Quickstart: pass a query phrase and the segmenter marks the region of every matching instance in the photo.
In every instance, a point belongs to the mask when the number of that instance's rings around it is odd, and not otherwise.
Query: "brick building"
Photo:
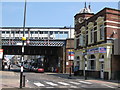
[[[101,78],[104,79],[116,79],[116,74],[118,77],[118,74],[117,74],[120,70],[120,49],[118,48],[120,45],[120,23],[120,10],[109,8],[105,8],[95,14],[91,12],[90,4],[88,8],[87,8],[85,4],[84,10],[83,8],[80,12],[81,13],[77,13],[74,17],[75,21],[75,48],[75,58],[74,65],[75,69],[77,66],[78,68],[79,69],[75,70],[75,74],[82,75],[87,75],[87,77]],[[86,63],[86,67],[85,65]]]

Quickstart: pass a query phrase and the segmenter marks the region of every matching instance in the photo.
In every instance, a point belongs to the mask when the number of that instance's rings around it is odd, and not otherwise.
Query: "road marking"
[[[79,85],[81,83],[73,82],[68,82],[76,85]]]
[[[79,81],[80,83],[89,84],[89,85],[93,83],[83,81]]]
[[[52,86],[57,86],[59,85],[51,82],[44,82]]]
[[[111,86],[110,86],[106,84],[101,84],[110,88],[116,88]]]
[[[45,85],[39,82],[37,83],[33,83],[39,87],[40,86],[45,86]]]
[[[55,88],[53,87],[45,87],[48,88]]]
[[[70,84],[62,82],[58,82],[59,84],[66,85],[70,85]]]
[[[72,88],[79,88],[76,86],[69,86]]]

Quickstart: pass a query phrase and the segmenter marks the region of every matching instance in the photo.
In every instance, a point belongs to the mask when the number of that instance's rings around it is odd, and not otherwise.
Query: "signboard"
[[[68,60],[74,60],[74,53],[72,49],[68,50]]]
[[[3,49],[0,49],[0,59],[2,59],[3,55]]]
[[[89,49],[87,50],[87,54],[91,54],[98,53],[106,53],[106,48],[104,47],[99,47],[97,48]]]
[[[106,53],[106,48],[102,47],[99,47],[99,53]]]

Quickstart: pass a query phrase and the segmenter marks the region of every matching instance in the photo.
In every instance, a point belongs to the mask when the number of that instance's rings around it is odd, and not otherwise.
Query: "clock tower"
[[[74,20],[75,24],[75,28],[77,24],[78,25],[82,23],[83,21],[84,23],[84,20],[89,18],[94,15],[91,11],[90,4],[89,5],[87,9],[86,5],[86,1],[85,3],[85,7],[84,8],[80,10],[80,12],[75,15],[74,18],[75,22]]]

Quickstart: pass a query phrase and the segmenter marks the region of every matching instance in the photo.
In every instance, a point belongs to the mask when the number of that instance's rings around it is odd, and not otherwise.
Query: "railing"
[[[65,44],[65,40],[46,40],[34,39],[30,39],[29,42],[27,40],[24,45],[27,46],[25,45],[32,46],[64,46]],[[20,39],[2,39],[2,46],[7,46],[5,45],[10,46],[22,46],[22,40]]]

